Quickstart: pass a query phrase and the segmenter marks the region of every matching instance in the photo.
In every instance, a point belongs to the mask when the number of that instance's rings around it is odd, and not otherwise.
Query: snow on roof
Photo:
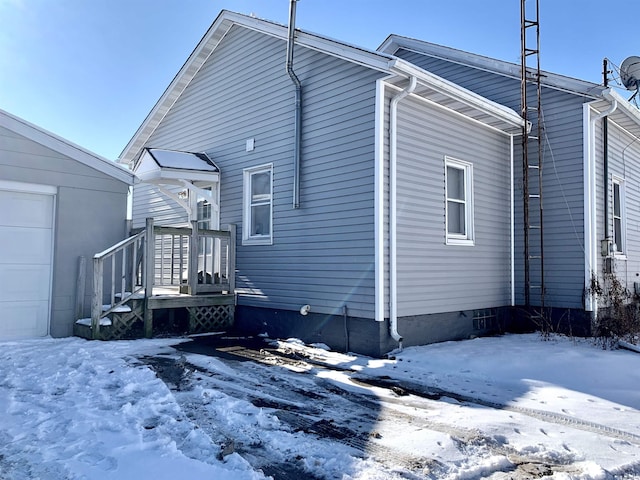
[[[218,167],[203,153],[195,153],[153,148],[149,148],[148,151],[156,161],[160,167],[177,169],[219,172]]]

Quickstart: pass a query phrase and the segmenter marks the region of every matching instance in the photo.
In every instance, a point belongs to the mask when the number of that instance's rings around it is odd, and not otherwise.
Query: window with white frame
[[[212,204],[211,206],[212,199],[212,189],[211,185],[206,187],[202,187],[202,192],[196,197],[196,209],[198,225],[199,229],[212,229]],[[207,194],[206,192],[211,192]]]
[[[474,245],[473,212],[473,167],[471,163],[458,160],[445,156],[445,178],[446,200],[446,243],[456,245]]]
[[[245,169],[243,182],[244,194],[243,225],[243,244],[272,244],[272,209],[273,205],[272,198],[273,166],[269,164],[261,166]]]
[[[615,253],[619,254],[623,254],[625,250],[625,213],[624,182],[622,179],[614,177],[612,182],[613,204],[613,248]]]

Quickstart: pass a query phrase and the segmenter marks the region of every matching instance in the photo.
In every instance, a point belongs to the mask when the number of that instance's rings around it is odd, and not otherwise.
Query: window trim
[[[611,236],[613,255],[623,257],[626,255],[626,204],[625,199],[626,195],[625,188],[625,181],[622,177],[612,176],[611,201],[612,225],[612,238]],[[615,215],[615,191],[617,185],[619,193],[619,206],[620,210],[619,215]],[[618,245],[616,241],[616,218],[620,219],[620,239],[621,245]]]
[[[243,214],[242,245],[273,245],[273,164],[270,163],[248,168],[243,170]],[[270,227],[268,235],[250,235],[252,219],[251,214],[252,203],[251,200],[251,179],[253,175],[268,172],[270,176],[270,189],[268,203],[269,207],[269,223]]]
[[[205,229],[215,229],[220,228],[217,226],[218,222],[215,214],[213,213],[217,210],[213,207],[216,201],[213,196],[217,194],[217,185],[212,183],[206,183],[208,184],[196,185],[200,190],[207,190],[211,192],[208,199],[204,195],[200,197],[200,192],[196,193],[189,190],[189,199],[192,210],[195,214],[195,219],[198,223],[198,228],[203,228],[200,224],[208,221],[209,226]],[[199,205],[201,202],[197,201],[202,197],[202,201],[208,203],[209,209],[209,219],[201,218],[200,215],[201,211]]]
[[[445,209],[445,244],[450,245],[475,246],[474,223],[474,206],[473,183],[473,165],[472,163],[445,156],[444,163]],[[465,200],[464,198],[465,212],[465,229],[466,233],[464,235],[453,233],[449,233],[448,227],[449,223],[449,205],[450,201],[457,201],[457,199],[450,199],[448,195],[448,167],[459,169],[463,171]]]

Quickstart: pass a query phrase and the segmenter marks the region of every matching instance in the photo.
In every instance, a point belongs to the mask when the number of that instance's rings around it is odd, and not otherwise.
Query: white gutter
[[[389,183],[389,204],[390,212],[389,217],[390,283],[390,334],[394,340],[399,343],[399,348],[402,349],[402,345],[403,337],[398,333],[397,316],[397,106],[400,101],[415,90],[417,84],[417,80],[415,76],[411,76],[409,86],[392,98],[390,105],[390,116],[389,139],[390,150]]]
[[[596,191],[596,152],[595,125],[597,121],[613,113],[618,107],[617,99],[611,95],[609,90],[605,90],[601,95],[612,103],[610,108],[592,117],[590,105],[584,104],[584,123],[587,128],[588,136],[587,140],[584,171],[585,171],[585,284],[588,294],[585,298],[585,310],[592,312],[594,318],[597,314],[598,306],[597,297],[590,291],[592,275],[596,274],[598,255],[597,226]],[[603,180],[608,183],[608,178]]]

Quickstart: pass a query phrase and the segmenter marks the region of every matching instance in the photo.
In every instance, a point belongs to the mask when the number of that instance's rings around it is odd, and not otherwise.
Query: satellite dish
[[[637,90],[640,86],[640,57],[636,56],[630,56],[623,61],[620,67],[620,75],[623,85],[629,90]]]

